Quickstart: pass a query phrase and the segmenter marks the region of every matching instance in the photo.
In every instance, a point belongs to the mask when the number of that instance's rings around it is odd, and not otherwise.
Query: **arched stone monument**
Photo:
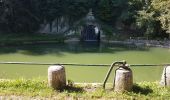
[[[81,33],[81,40],[86,41],[100,41],[100,30],[95,18],[93,14],[92,9],[90,9],[89,12],[86,17],[84,21],[85,21],[85,25],[82,30]]]

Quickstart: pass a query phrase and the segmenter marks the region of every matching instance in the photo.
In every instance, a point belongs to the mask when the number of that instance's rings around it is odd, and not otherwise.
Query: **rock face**
[[[39,33],[43,33],[54,34],[66,33],[65,32],[69,31],[70,27],[69,19],[66,17],[62,16],[62,17],[57,18],[50,23],[45,21],[43,22],[45,23],[41,24],[39,31]]]
[[[161,79],[160,84],[162,86],[170,86],[170,66],[165,66],[167,67],[164,67]]]
[[[97,35],[99,32],[99,30],[101,34],[102,32],[102,31],[99,24],[97,22],[92,12],[92,9],[90,9],[88,14],[85,17],[75,21],[70,21],[72,20],[68,18],[70,17],[65,16],[57,17],[51,22],[44,21],[43,24],[40,25],[40,30],[39,28],[38,33],[49,34],[64,34],[71,35],[75,33],[80,33],[82,32],[84,28],[86,28],[90,26],[94,26],[95,27],[91,29],[95,31],[93,32]]]
[[[114,90],[115,92],[119,92],[130,91],[132,89],[133,83],[133,79],[132,72],[130,68],[118,68],[116,71],[115,75],[114,86]]]
[[[66,81],[65,68],[63,66],[59,65],[53,65],[54,66],[50,66],[48,69],[48,85],[53,88],[57,90],[58,89],[63,89],[66,85]]]

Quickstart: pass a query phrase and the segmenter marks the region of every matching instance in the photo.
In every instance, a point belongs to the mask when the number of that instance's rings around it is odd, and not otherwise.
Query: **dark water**
[[[12,46],[1,46],[0,53],[3,54],[11,53],[15,53],[19,50],[24,50],[28,51],[34,55],[34,54],[37,55],[52,53],[56,53],[62,51],[62,52],[79,53],[87,53],[85,52],[94,53],[112,53],[118,51],[125,51],[132,50],[143,51],[147,51],[148,49],[149,48],[145,46],[139,47],[138,47],[134,45],[117,44],[106,43],[90,42],[86,42],[82,43],[78,42],[69,42],[71,43],[66,43],[50,44],[36,44],[28,45]]]

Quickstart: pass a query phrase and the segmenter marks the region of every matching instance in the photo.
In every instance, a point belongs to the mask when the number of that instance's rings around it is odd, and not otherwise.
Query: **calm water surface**
[[[39,44],[33,45],[11,46],[7,46],[1,47],[0,52],[0,61],[29,62],[55,63],[71,63],[94,64],[110,64],[115,61],[119,61],[126,60],[128,64],[153,64],[170,63],[170,50],[165,48],[159,48],[139,47],[131,45],[110,44],[84,43],[72,43],[62,44]],[[43,79],[47,79],[47,70],[48,66],[26,65],[6,65],[0,64],[0,78],[22,78],[20,77],[27,78],[35,78],[39,77]],[[65,66],[66,68],[67,79],[70,79],[76,82],[102,82],[109,67],[88,67],[78,66],[80,67],[74,66]],[[159,81],[162,73],[163,66],[155,67],[157,66],[149,67],[142,67],[136,66],[131,68],[133,71],[134,77],[134,81],[138,82],[141,81]],[[113,81],[114,70],[109,80],[110,82]]]

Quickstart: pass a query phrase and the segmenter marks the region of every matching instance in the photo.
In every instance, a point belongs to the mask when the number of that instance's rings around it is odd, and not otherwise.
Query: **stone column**
[[[53,88],[57,90],[59,89],[63,89],[66,85],[66,81],[65,68],[61,65],[53,65],[49,67],[48,70],[48,85]]]
[[[131,69],[127,67],[125,68],[121,68],[121,67],[117,69],[115,74],[114,85],[114,91],[117,92],[131,91],[133,84],[133,77]]]
[[[165,66],[163,70],[162,77],[161,78],[160,85],[165,86],[170,86],[170,66]]]

